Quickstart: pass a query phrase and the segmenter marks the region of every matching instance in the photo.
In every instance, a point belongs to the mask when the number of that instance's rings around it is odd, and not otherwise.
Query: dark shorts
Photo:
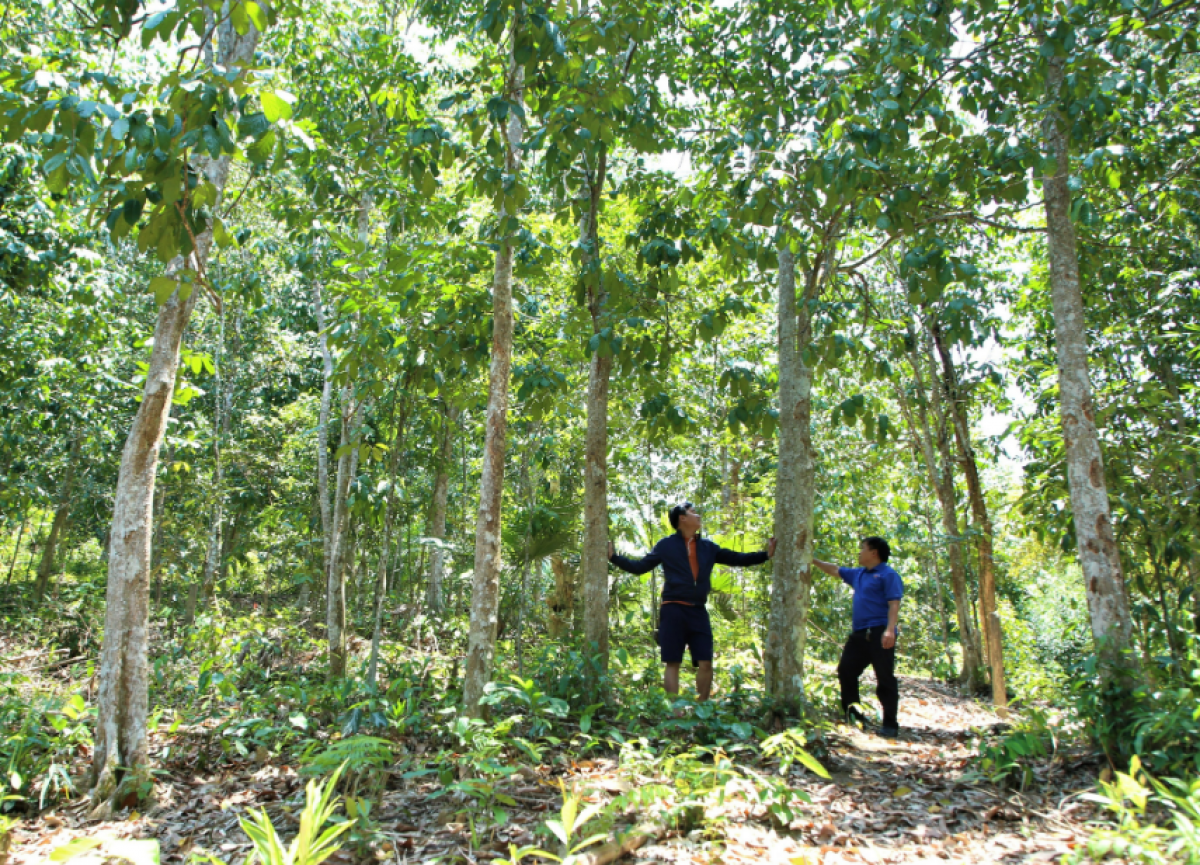
[[[662,605],[660,612],[659,641],[662,662],[669,664],[682,663],[685,646],[689,649],[693,666],[698,666],[701,661],[712,662],[714,652],[712,628],[706,607],[688,606],[673,603]]]

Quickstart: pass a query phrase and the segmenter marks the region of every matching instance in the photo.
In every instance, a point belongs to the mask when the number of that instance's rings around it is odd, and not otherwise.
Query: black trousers
[[[859,678],[869,664],[873,669],[877,680],[876,693],[882,705],[884,727],[896,727],[898,708],[898,684],[895,674],[895,648],[887,649],[882,648],[882,637],[886,627],[876,627],[852,632],[845,645],[837,669],[841,692],[841,702],[843,713],[847,713],[851,706],[860,702]]]

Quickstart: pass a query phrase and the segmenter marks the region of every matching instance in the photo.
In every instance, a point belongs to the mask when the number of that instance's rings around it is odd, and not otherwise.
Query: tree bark
[[[387,592],[387,573],[390,554],[394,515],[394,494],[402,449],[403,427],[407,417],[402,413],[399,420],[396,434],[392,443],[392,450],[388,467],[389,484],[382,517],[382,530],[381,547],[378,561],[372,639],[367,676],[368,689],[373,688],[377,680],[378,661],[382,637],[382,624]]]
[[[322,358],[322,372],[323,380],[317,431],[318,500],[322,530],[323,575],[330,573],[332,549],[332,517],[329,496],[329,457],[328,426],[331,409],[334,366],[328,340],[326,317],[320,284],[314,282],[312,289],[312,303],[318,327],[318,337]]]
[[[38,570],[35,588],[35,602],[40,603],[48,590],[54,566],[55,555],[59,539],[65,528],[69,515],[77,463],[79,459],[82,442],[81,437],[76,437],[72,443],[59,500],[49,534],[46,540]]]
[[[177,290],[160,308],[141,402],[121,456],[110,535],[106,613],[97,689],[98,715],[93,756],[93,819],[107,818],[113,808],[138,797],[151,785],[147,748],[149,584],[154,490],[158,458],[171,407],[182,337],[199,294],[198,288],[183,298]],[[234,71],[252,61],[260,34],[251,23],[245,35],[239,35],[227,20],[216,29],[219,42],[218,65]],[[195,164],[209,179],[220,198],[228,179],[231,157],[224,154],[216,160],[196,156]],[[192,258],[198,272],[205,269],[212,240],[211,223],[197,238]],[[168,272],[178,272],[187,266],[180,256],[168,266]]]
[[[350,519],[348,501],[349,489],[357,467],[358,449],[354,442],[360,423],[361,401],[355,401],[352,386],[346,385],[342,392],[342,418],[334,508],[329,566],[326,576],[326,621],[330,678],[341,678],[345,676],[347,659],[346,632],[346,604],[345,581]]]
[[[939,325],[934,324],[932,330],[934,341],[942,363],[946,405],[951,416],[961,458],[975,522],[980,532],[978,545],[979,561],[980,604],[992,682],[993,704],[999,709],[1005,709],[1007,705],[1002,633],[996,598],[993,546],[993,528],[984,497],[976,459],[970,437],[965,408],[952,358],[942,339]]]
[[[797,309],[795,256],[784,238],[778,252],[778,354],[780,407],[779,449],[774,520],[774,533],[777,540],[770,591],[770,609],[764,657],[766,689],[780,709],[796,711],[804,701],[804,659],[813,552],[813,511],[815,472],[811,436],[812,372],[805,362],[804,351],[811,337],[811,300],[815,297],[824,259],[819,255],[806,276],[805,292]]]
[[[480,484],[480,499],[476,522],[475,547],[466,667],[463,686],[463,706],[471,717],[482,715],[480,702],[493,668],[498,618],[501,529],[501,506],[503,487],[513,328],[512,283],[514,250],[512,238],[517,217],[502,203],[498,213],[499,248],[496,255],[493,283],[493,328],[485,441]],[[505,97],[512,104],[524,104],[524,67],[516,60],[515,45],[524,25],[524,2],[518,2],[514,8],[511,40],[513,47],[506,72]],[[510,110],[504,131],[505,173],[515,184],[521,172],[519,147],[525,131],[516,111]]]
[[[443,546],[447,532],[448,494],[454,430],[460,411],[454,404],[447,403],[443,408],[443,422],[433,494],[433,503],[430,535],[439,543],[433,548],[430,558],[430,572],[426,596],[426,607],[431,615],[439,615],[443,612],[445,604],[443,584],[446,559],[446,551]]]
[[[1093,635],[1108,678],[1133,676],[1137,662],[1131,652],[1131,619],[1125,595],[1122,567],[1113,529],[1088,369],[1086,324],[1080,279],[1076,235],[1070,212],[1069,153],[1064,121],[1059,115],[1059,103],[1065,76],[1065,57],[1052,57],[1048,62],[1046,85],[1049,108],[1042,124],[1047,154],[1056,162],[1056,171],[1043,177],[1043,188],[1056,349],[1059,372],[1060,407],[1066,452],[1067,475],[1077,541],[1077,552],[1085,583]]]
[[[584,534],[582,556],[582,573],[584,612],[584,637],[588,653],[597,653],[598,664],[593,669],[598,674],[608,669],[609,607],[607,473],[607,439],[608,399],[612,365],[611,347],[598,343],[590,358],[587,398],[587,422],[585,444]],[[586,170],[588,199],[581,227],[581,243],[583,254],[583,278],[587,284],[588,307],[594,338],[599,339],[605,324],[606,293],[603,288],[598,222],[607,165],[607,150],[601,144],[597,168]]]
[[[968,692],[973,692],[978,685],[977,679],[983,666],[982,650],[971,612],[962,547],[962,536],[959,526],[952,460],[944,427],[938,410],[939,421],[936,439],[929,420],[929,401],[924,382],[921,354],[915,344],[911,355],[916,393],[916,416],[915,420],[902,390],[898,388],[902,407],[914,437],[919,443],[929,481],[940,506],[942,527],[946,539],[952,592],[963,655],[958,684]],[[936,386],[933,391],[936,411],[941,408]],[[940,468],[935,452],[935,441],[941,459]]]

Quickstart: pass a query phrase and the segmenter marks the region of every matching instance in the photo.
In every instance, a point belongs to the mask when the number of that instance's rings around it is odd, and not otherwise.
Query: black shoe
[[[884,738],[891,739],[895,739],[899,737],[899,730],[898,726],[882,726],[879,730],[879,735]]]

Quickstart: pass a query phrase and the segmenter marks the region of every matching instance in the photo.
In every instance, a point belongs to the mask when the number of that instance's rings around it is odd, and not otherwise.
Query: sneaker
[[[899,728],[896,726],[884,726],[879,729],[879,735],[884,738],[891,739],[895,739],[899,737]]]

